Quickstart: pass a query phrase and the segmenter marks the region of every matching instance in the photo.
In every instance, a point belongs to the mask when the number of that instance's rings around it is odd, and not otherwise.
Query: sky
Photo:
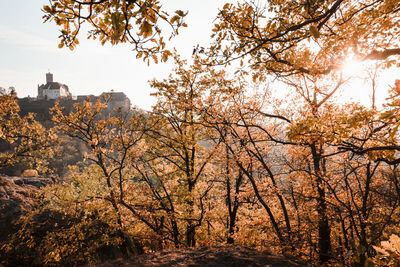
[[[80,43],[75,50],[71,51],[67,48],[59,49],[58,42],[59,31],[54,22],[43,23],[41,7],[49,2],[45,0],[24,0],[12,1],[0,0],[1,5],[0,14],[0,87],[7,88],[14,85],[19,97],[37,97],[37,85],[45,83],[45,75],[49,70],[54,76],[54,81],[60,82],[69,86],[72,95],[97,94],[111,90],[124,92],[130,99],[132,104],[149,111],[156,101],[150,94],[152,90],[149,85],[148,81],[156,77],[158,79],[166,78],[173,68],[172,62],[153,64],[148,65],[140,59],[136,59],[136,55],[129,45],[103,46],[97,41],[87,40],[85,35],[79,36]],[[213,23],[218,11],[226,1],[222,0],[205,0],[199,1],[167,0],[164,5],[167,10],[179,10],[189,11],[186,21],[189,27],[180,29],[180,34],[169,43],[170,47],[175,47],[184,58],[189,58],[196,44],[207,46]]]
[[[125,93],[130,99],[132,104],[148,111],[156,101],[150,94],[152,90],[149,85],[148,81],[154,78],[160,79],[167,78],[173,67],[172,60],[166,63],[152,64],[148,65],[140,59],[136,59],[136,55],[131,46],[123,44],[115,46],[107,45],[103,46],[97,41],[86,39],[86,35],[82,34],[79,39],[80,43],[75,50],[71,51],[67,48],[59,49],[58,29],[54,22],[48,23],[43,23],[41,7],[49,0],[24,0],[12,1],[0,0],[1,5],[0,14],[0,87],[7,88],[14,85],[19,97],[37,97],[37,85],[45,83],[45,75],[49,70],[54,76],[54,81],[60,82],[69,86],[72,95],[96,95],[112,90]],[[194,47],[199,44],[205,47],[209,45],[211,31],[218,9],[222,7],[226,0],[169,0],[164,2],[164,8],[171,13],[175,10],[180,9],[189,12],[186,21],[189,27],[180,29],[180,34],[167,44],[171,47],[175,47],[182,58],[190,58]],[[345,102],[358,101],[369,106],[371,93],[370,85],[358,80],[345,87],[338,98]],[[382,74],[378,82],[377,103],[383,103],[387,95],[387,90],[394,84],[394,80],[400,76],[400,70],[389,70]],[[352,64],[348,69],[359,73],[359,69]]]

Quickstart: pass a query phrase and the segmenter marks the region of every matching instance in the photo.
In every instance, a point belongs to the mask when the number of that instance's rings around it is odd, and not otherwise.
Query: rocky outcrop
[[[35,201],[35,197],[39,188],[50,184],[54,184],[54,179],[50,178],[34,177],[18,177],[0,176],[0,242],[6,240],[7,236],[15,230],[15,224],[19,217],[32,209]]]

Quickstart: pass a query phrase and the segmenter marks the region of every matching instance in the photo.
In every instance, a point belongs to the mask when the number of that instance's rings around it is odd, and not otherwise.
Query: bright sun
[[[367,63],[356,59],[352,57],[351,57],[347,59],[342,66],[341,71],[342,69],[342,74],[343,74],[345,78],[356,77],[356,78],[360,77],[364,75],[367,69]]]
[[[351,102],[356,101],[368,107],[375,106],[379,108],[385,103],[388,96],[388,89],[392,87],[396,79],[400,79],[400,69],[394,67],[387,69],[376,69],[376,61],[362,61],[351,56],[342,64],[341,71],[344,79],[349,80],[342,90],[343,102]]]
[[[378,92],[375,87],[375,92],[373,93],[372,79],[373,75],[373,68],[374,64],[372,62],[359,60],[353,57],[349,57],[343,64],[341,70],[344,79],[348,81],[344,87],[342,93],[343,97],[343,102],[351,102],[355,101],[367,106],[371,107],[372,105],[376,106],[376,99],[378,95]],[[379,97],[381,93],[382,93],[380,89]],[[377,79],[375,83],[376,86]]]

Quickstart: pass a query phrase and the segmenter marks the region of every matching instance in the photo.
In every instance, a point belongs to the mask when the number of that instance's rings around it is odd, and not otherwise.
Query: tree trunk
[[[320,263],[324,263],[329,261],[332,257],[331,236],[331,230],[327,213],[327,206],[324,186],[323,182],[321,166],[322,160],[321,153],[320,149],[317,149],[317,145],[314,143],[310,145],[312,154],[314,170],[316,178],[315,181],[315,186],[317,190],[317,202],[318,224],[318,249],[319,259]]]

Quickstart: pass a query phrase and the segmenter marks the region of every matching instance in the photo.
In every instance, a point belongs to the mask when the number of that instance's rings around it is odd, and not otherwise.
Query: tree
[[[17,102],[16,96],[6,94],[0,96],[0,139],[7,148],[4,152],[0,153],[0,168],[11,166],[17,163],[24,163],[29,166],[37,168],[40,172],[46,172],[49,163],[48,159],[54,157],[54,149],[58,141],[58,138],[54,129],[45,129],[40,123],[36,121],[33,114],[29,114],[23,118],[19,114],[20,109]]]
[[[361,60],[382,60],[385,66],[390,66],[397,61],[389,60],[391,56],[400,54],[400,50],[391,44],[399,41],[400,33],[396,28],[398,22],[396,18],[400,9],[398,1],[349,1],[337,0],[333,1],[269,1],[263,6],[253,1],[233,4],[227,3],[221,11],[213,32],[214,42],[208,52],[210,64],[225,64],[237,59],[248,60],[253,78],[262,80],[271,74],[279,78],[290,86],[305,100],[306,104],[299,113],[309,112],[308,116],[310,125],[318,121],[323,113],[323,106],[344,82],[340,76],[340,68],[347,57],[353,56]],[[332,256],[330,236],[331,232],[327,213],[326,192],[324,183],[325,155],[324,140],[312,134],[305,140],[300,140],[299,146],[308,146],[312,158],[315,189],[318,193],[317,209],[319,218],[319,254],[321,262],[327,262]],[[293,124],[304,125],[293,120]],[[277,117],[270,113],[267,117]]]
[[[152,86],[157,89],[156,95],[159,100],[151,113],[145,114],[130,112],[125,115],[121,112],[109,117],[104,117],[102,110],[107,104],[103,102],[92,103],[86,100],[82,105],[74,104],[74,110],[67,114],[57,105],[53,110],[55,121],[63,133],[81,140],[91,149],[86,158],[96,165],[100,185],[90,185],[90,192],[82,188],[78,202],[103,200],[105,205],[110,207],[115,215],[118,229],[130,232],[127,222],[136,221],[152,231],[160,241],[159,246],[169,246],[170,242],[175,246],[196,246],[196,230],[202,226],[206,213],[206,202],[214,183],[211,178],[215,168],[213,162],[219,143],[212,144],[210,135],[201,125],[201,115],[196,107],[201,106],[204,97],[210,86],[219,86],[220,73],[211,71],[197,62],[186,70],[185,66],[186,62],[175,57],[177,66],[173,75],[162,81],[152,80]]]
[[[325,194],[326,212],[331,215],[328,219],[331,235],[331,244],[333,251],[340,251],[335,258],[340,258],[343,264],[350,259],[351,263],[356,266],[364,266],[367,258],[372,256],[372,246],[397,219],[398,209],[396,186],[397,182],[392,176],[387,165],[371,160],[372,155],[351,153],[340,148],[343,143],[350,144],[351,137],[360,142],[367,142],[370,130],[374,128],[376,122],[371,120],[377,112],[355,104],[347,105],[341,108],[331,103],[325,111],[321,113],[317,120],[311,117],[298,121],[288,134],[293,137],[291,131],[295,129],[297,133],[294,141],[300,141],[306,144],[313,140],[317,141],[322,149],[321,173],[320,180],[316,185],[324,190]],[[305,180],[309,177],[310,184],[303,184],[312,187],[318,180],[314,180],[315,175],[312,166],[309,165],[306,151],[299,150],[292,151],[290,168],[300,181]],[[318,200],[318,197],[304,190],[297,196],[297,202]],[[353,258],[345,257],[345,251],[352,252]]]
[[[180,10],[175,11],[175,15],[168,15],[158,1],[152,0],[139,0],[141,1],[127,0],[118,1],[112,0],[50,0],[49,5],[45,5],[43,9],[45,13],[43,17],[45,22],[53,20],[61,29],[60,42],[59,46],[61,49],[64,45],[72,49],[79,43],[78,36],[84,23],[89,24],[88,38],[94,39],[98,38],[103,45],[108,42],[114,45],[121,43],[129,43],[133,45],[134,49],[137,53],[137,57],[145,59],[152,57],[156,63],[159,57],[162,61],[166,61],[171,54],[169,50],[165,49],[164,33],[166,25],[170,27],[172,31],[172,36],[178,34],[178,29],[187,25],[182,21],[187,14]]]
[[[147,135],[155,145],[154,158],[161,158],[171,165],[171,171],[180,183],[179,193],[184,200],[184,208],[183,219],[186,223],[186,229],[185,233],[187,246],[196,246],[196,229],[201,226],[205,215],[205,200],[213,184],[210,178],[212,171],[212,162],[219,143],[215,143],[214,148],[211,142],[212,138],[206,130],[201,125],[202,117],[197,108],[202,105],[206,94],[210,89],[218,85],[218,79],[222,73],[210,71],[204,66],[200,65],[196,58],[192,66],[185,68],[186,62],[175,56],[176,67],[174,75],[170,75],[168,79],[161,81],[153,80],[151,85],[158,90],[155,94],[158,99],[158,103],[153,109],[152,115],[155,127],[147,130]]]
[[[391,89],[388,101],[381,112],[372,114],[369,118],[365,118],[364,122],[369,123],[370,128],[366,130],[368,132],[362,132],[348,136],[347,140],[341,143],[340,148],[345,151],[350,151],[359,155],[368,155],[369,159],[380,162],[384,162],[391,165],[397,165],[400,161],[396,154],[400,149],[399,143],[398,128],[400,124],[399,109],[400,81],[396,80],[395,84]]]
[[[224,87],[219,88],[211,95],[210,100],[211,106],[204,109],[206,120],[206,126],[215,130],[226,147],[227,161],[230,156],[239,170],[239,174],[236,181],[236,190],[238,191],[244,177],[248,179],[247,183],[251,184],[254,195],[266,212],[272,226],[272,230],[277,236],[282,248],[289,247],[293,247],[290,218],[288,216],[287,205],[280,191],[276,176],[271,167],[273,160],[270,156],[271,149],[269,141],[270,137],[265,132],[261,131],[262,127],[270,127],[259,121],[260,117],[254,109],[258,110],[260,104],[265,100],[262,95],[257,95],[249,97],[245,97],[245,92],[242,88],[246,88],[246,84],[242,81],[242,83],[238,85],[233,81],[225,83]],[[262,189],[266,186],[271,187],[273,192],[267,196],[263,196]],[[282,211],[285,227],[280,226],[279,219]],[[275,197],[278,203],[271,205],[270,203]],[[229,207],[229,213],[232,217],[232,211]],[[272,206],[280,207],[274,210]],[[231,201],[227,200],[229,205]],[[238,203],[236,199],[236,205],[240,204]]]
[[[387,59],[392,56],[400,54],[400,50],[394,44],[399,42],[400,32],[396,29],[398,22],[399,3],[395,1],[374,1],[370,0],[356,1],[333,0],[327,1],[301,1],[268,1],[264,4],[253,1],[233,4],[227,3],[218,15],[218,22],[215,26],[213,35],[215,42],[210,48],[210,53],[214,58],[214,63],[224,63],[239,58],[248,57],[250,65],[255,71],[254,75],[260,75],[266,73],[282,76],[297,74],[325,75],[340,68],[346,58],[353,55],[360,60],[385,60],[384,65],[389,66],[397,61]]]
[[[211,207],[220,201],[215,184],[223,181],[226,205],[228,242],[234,242],[230,237],[237,234],[234,225],[243,225],[242,216],[238,216],[239,205],[243,214],[255,210],[261,215],[246,218],[257,222],[251,230],[261,232],[266,229],[275,233],[281,251],[289,247],[295,254],[318,260],[322,265],[339,258],[340,262],[363,266],[372,255],[371,248],[399,216],[397,157],[399,116],[398,108],[399,86],[395,86],[386,111],[380,114],[376,108],[369,109],[358,105],[342,105],[335,103],[334,98],[346,81],[340,69],[347,58],[379,61],[383,67],[389,67],[398,62],[400,34],[398,17],[400,6],[399,1],[385,0],[271,1],[262,6],[254,1],[226,4],[218,16],[213,35],[214,41],[207,53],[203,67],[195,57],[193,66],[185,69],[186,62],[176,59],[177,67],[175,74],[163,81],[154,80],[151,85],[157,89],[158,104],[146,118],[147,124],[133,130],[134,134],[122,139],[129,146],[116,142],[114,129],[116,118],[108,121],[86,119],[93,107],[89,107],[77,118],[71,117],[63,123],[72,127],[69,132],[77,131],[93,149],[91,158],[103,171],[109,190],[105,199],[109,201],[122,219],[125,209],[159,236],[178,246],[184,242],[187,246],[193,246],[206,216],[210,226],[218,216],[208,216],[205,202],[210,204],[208,211],[217,211]],[[65,27],[62,38],[72,47],[81,25],[80,20],[89,21],[94,28],[89,35],[114,44],[127,41],[135,44],[139,57],[147,58],[165,49],[156,22],[165,20],[174,27],[184,26],[181,20],[185,14],[179,12],[169,20],[163,15],[157,2],[109,1],[64,1],[51,1],[52,6],[45,8],[48,17]],[[274,75],[294,94],[290,106],[258,95],[249,97],[243,88],[226,79],[224,72],[206,68],[213,64],[225,65],[237,59],[248,62],[254,82],[261,82]],[[136,21],[139,26],[138,40],[130,35],[129,19]],[[143,46],[153,32],[159,37],[149,49]],[[147,196],[125,193],[127,188],[147,192]],[[81,16],[79,12],[84,7],[90,8],[88,16]],[[225,174],[217,179],[209,178],[214,174]],[[74,31],[69,29],[74,21],[78,21]],[[216,151],[223,155],[222,159],[214,158]],[[161,59],[165,61],[170,53],[164,52]],[[346,258],[347,253],[353,253],[353,260]],[[133,129],[128,127],[118,125],[117,129]],[[142,150],[136,149],[140,142]],[[134,183],[127,177],[133,177]]]
[[[74,109],[68,114],[64,114],[62,109],[57,105],[52,109],[53,115],[53,121],[58,125],[58,129],[63,133],[71,137],[78,139],[90,148],[90,152],[85,157],[94,164],[94,169],[90,172],[96,172],[98,183],[88,189],[85,185],[79,191],[77,202],[92,202],[103,201],[103,206],[105,210],[110,209],[114,215],[116,228],[117,228],[119,237],[124,241],[125,253],[133,252],[138,254],[142,249],[141,244],[135,241],[131,245],[128,238],[125,234],[125,224],[127,215],[125,215],[126,209],[131,216],[144,223],[157,233],[158,229],[137,211],[135,204],[131,202],[132,197],[126,193],[129,189],[133,179],[128,179],[129,173],[128,165],[131,159],[137,152],[137,145],[141,140],[143,135],[141,130],[141,126],[144,121],[139,114],[134,115],[118,110],[115,115],[110,117],[105,115],[102,111],[107,105],[108,99],[100,99],[96,102],[84,101],[81,105],[78,103],[74,104]]]

